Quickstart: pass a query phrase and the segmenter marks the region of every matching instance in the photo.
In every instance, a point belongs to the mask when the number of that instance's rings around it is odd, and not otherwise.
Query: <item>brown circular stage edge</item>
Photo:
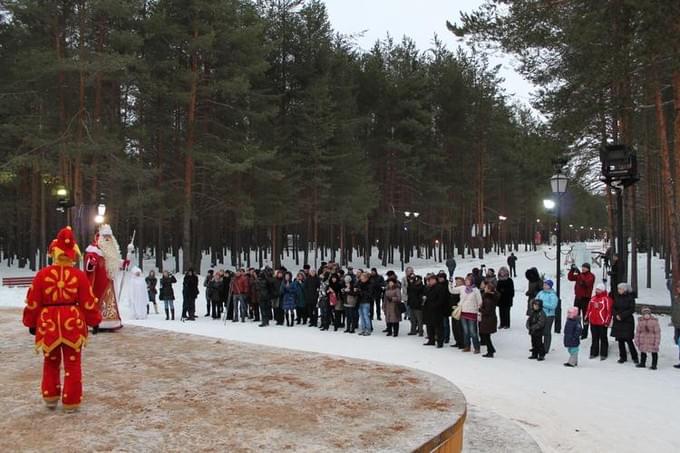
[[[210,451],[218,452],[275,451],[325,452],[340,451],[401,452],[457,452],[461,450],[466,409],[465,398],[458,388],[443,378],[415,370],[369,362],[226,341],[210,338],[127,326],[119,332],[93,335],[83,355],[84,371],[84,401],[79,413],[71,414],[48,410],[43,404],[40,395],[42,356],[33,353],[33,338],[21,324],[19,310],[0,310],[0,332],[4,364],[0,369],[0,409],[5,416],[0,420],[3,444],[15,451],[118,451],[141,452]]]

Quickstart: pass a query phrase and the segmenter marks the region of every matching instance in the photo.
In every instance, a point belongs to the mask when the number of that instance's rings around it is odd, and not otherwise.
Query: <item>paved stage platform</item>
[[[224,341],[204,337],[126,326],[120,331],[92,336],[84,354],[84,397],[81,411],[72,415],[44,408],[39,391],[42,357],[33,352],[33,338],[21,324],[19,310],[0,309],[0,340],[3,364],[0,368],[0,410],[4,415],[0,421],[4,447],[16,451],[132,451],[136,452],[205,451],[299,451],[303,452],[364,451],[432,451],[448,438],[459,437],[440,449],[443,453],[456,451],[466,412],[466,402],[461,392],[445,379],[415,370],[369,362]]]

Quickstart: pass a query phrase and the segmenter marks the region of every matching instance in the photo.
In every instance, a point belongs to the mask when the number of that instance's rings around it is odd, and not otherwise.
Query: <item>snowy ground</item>
[[[494,334],[493,340],[498,351],[495,359],[486,359],[449,348],[441,350],[422,346],[422,338],[405,336],[395,339],[378,334],[367,338],[342,333],[322,332],[308,326],[259,328],[252,323],[224,323],[203,318],[194,323],[166,322],[163,315],[153,315],[146,321],[125,321],[129,324],[283,348],[340,355],[411,367],[437,374],[455,383],[465,394],[468,402],[481,410],[488,409],[521,425],[536,439],[545,451],[567,451],[626,452],[650,451],[667,452],[680,451],[680,441],[670,420],[675,419],[680,396],[680,372],[670,366],[678,361],[678,350],[672,343],[673,332],[668,317],[659,316],[663,330],[659,370],[636,369],[632,363],[616,364],[616,345],[610,341],[610,359],[604,362],[588,360],[589,339],[582,344],[579,369],[568,369],[562,366],[567,357],[560,335],[554,335],[552,350],[543,364],[528,360],[529,338],[524,329],[525,289],[524,268],[535,266],[548,277],[553,277],[555,264],[541,252],[519,253],[516,303],[513,312],[512,329]],[[669,305],[669,299],[663,280],[663,262],[653,260],[653,290],[640,290],[639,304]],[[0,305],[22,306],[24,290],[2,289]],[[456,274],[463,275],[482,260],[459,260]],[[573,285],[564,278],[562,292],[565,305],[571,305]],[[414,265],[419,273],[442,269],[444,265],[421,262]],[[505,258],[492,255],[482,261],[489,267],[497,268],[505,262]],[[644,277],[646,261],[641,254],[639,273]],[[197,313],[203,314],[203,305],[199,298]],[[402,332],[406,330],[407,322],[402,322]],[[175,294],[181,294],[179,285]]]

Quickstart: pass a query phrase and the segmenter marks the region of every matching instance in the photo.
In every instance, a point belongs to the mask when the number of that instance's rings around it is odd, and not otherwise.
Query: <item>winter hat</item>
[[[551,288],[553,288],[554,284],[553,280],[547,279],[544,281],[544,285],[546,285],[550,287]]]
[[[62,256],[73,262],[77,258],[75,257],[82,255],[75,240],[74,234],[70,226],[67,226],[59,231],[56,238],[50,243],[48,251],[56,263]]]
[[[349,275],[346,275],[344,278],[345,283],[351,283],[352,279],[353,278]]]
[[[577,318],[579,313],[579,309],[576,307],[570,307],[567,312],[567,317],[570,319],[575,319]]]
[[[595,288],[596,292],[606,292],[606,287],[604,283],[598,283]]]
[[[586,262],[582,264],[582,268],[587,268],[589,271],[591,268],[591,264]]]
[[[111,227],[109,224],[103,224],[99,229],[99,235],[103,235],[102,236],[106,235],[111,236],[113,235]]]
[[[641,313],[642,315],[649,314],[653,313],[652,312],[650,307],[646,306],[644,306],[643,308],[642,306]]]

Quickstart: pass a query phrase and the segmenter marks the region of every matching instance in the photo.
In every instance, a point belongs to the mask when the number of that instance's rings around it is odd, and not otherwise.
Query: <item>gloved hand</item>
[[[36,332],[36,329],[34,327],[30,327],[29,329],[29,333],[34,336],[35,336]]]
[[[99,330],[99,326],[97,325],[92,328],[92,334],[94,335],[98,334]]]

